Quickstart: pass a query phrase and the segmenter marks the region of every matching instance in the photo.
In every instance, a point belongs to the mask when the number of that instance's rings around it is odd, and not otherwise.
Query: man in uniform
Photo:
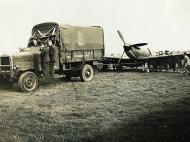
[[[48,43],[47,44],[49,48],[49,52],[50,62],[50,70],[49,71],[50,75],[50,79],[53,79],[54,77],[54,66],[56,59],[56,49],[52,42],[52,40],[48,40]]]
[[[184,55],[184,59],[183,66],[185,72],[189,75],[190,75],[190,59],[187,55],[185,51]]]
[[[30,40],[27,47],[29,48],[33,47],[37,47],[38,45],[38,43],[36,39],[33,38],[31,39]]]
[[[45,79],[49,79],[49,66],[50,62],[49,51],[49,47],[47,46],[45,46],[41,48],[41,53],[42,65],[42,69]]]
[[[35,39],[32,40],[33,47],[37,47],[38,45],[37,40]]]

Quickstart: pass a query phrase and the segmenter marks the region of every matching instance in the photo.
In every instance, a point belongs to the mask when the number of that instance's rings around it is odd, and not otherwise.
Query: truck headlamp
[[[13,68],[15,70],[18,68],[14,65]]]
[[[64,66],[63,64],[62,69],[65,70],[66,68],[65,64]]]
[[[13,68],[15,70],[19,70],[20,67],[18,65],[14,65]]]

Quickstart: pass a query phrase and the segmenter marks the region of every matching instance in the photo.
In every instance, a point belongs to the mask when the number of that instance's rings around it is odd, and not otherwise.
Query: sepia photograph
[[[190,0],[184,0],[64,0],[0,0],[0,45],[0,142],[190,142],[190,137],[190,15]]]

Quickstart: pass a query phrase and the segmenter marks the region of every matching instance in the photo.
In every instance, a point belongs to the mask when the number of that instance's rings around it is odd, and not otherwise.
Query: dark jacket
[[[56,47],[52,45],[53,46],[49,47],[49,52],[50,62],[55,62],[56,60]]]
[[[42,48],[41,52],[42,62],[50,62],[49,52],[49,48],[50,47],[46,46]]]

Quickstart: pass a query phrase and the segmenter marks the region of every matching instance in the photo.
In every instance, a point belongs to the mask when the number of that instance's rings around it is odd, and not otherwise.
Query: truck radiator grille
[[[10,65],[10,58],[8,57],[2,57],[0,58],[1,62],[1,65]]]
[[[10,57],[0,57],[0,71],[10,71],[11,65],[10,61]]]

